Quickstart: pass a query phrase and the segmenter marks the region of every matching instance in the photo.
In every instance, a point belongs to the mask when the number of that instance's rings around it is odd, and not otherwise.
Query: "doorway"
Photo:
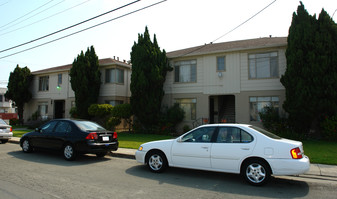
[[[54,103],[54,117],[55,119],[64,118],[65,116],[65,100],[55,100]]]

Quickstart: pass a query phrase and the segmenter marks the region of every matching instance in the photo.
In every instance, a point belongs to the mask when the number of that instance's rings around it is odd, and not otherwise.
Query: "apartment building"
[[[32,98],[29,102],[25,104],[24,111],[24,120],[27,121],[32,118],[32,115],[37,112],[40,114],[41,119],[66,118],[70,117],[69,110],[75,106],[75,94],[71,87],[69,74],[72,64],[54,67],[32,72],[33,76],[33,80],[31,86]],[[131,65],[125,61],[119,61],[119,59],[105,58],[107,59],[99,59],[99,66],[101,74],[101,81],[100,94],[98,99],[98,103],[105,103],[115,105],[124,103],[128,103],[131,95],[130,89],[131,69]]]
[[[280,82],[280,78],[286,69],[286,60],[285,53],[287,45],[287,37],[281,37],[279,38],[271,37],[238,41],[210,44],[175,51],[167,53],[170,63],[174,70],[168,73],[164,87],[165,95],[162,103],[166,106],[170,106],[177,102],[185,111],[185,119],[181,126],[188,125],[191,127],[197,126],[203,123],[215,123],[224,122],[245,123],[257,125],[262,125],[258,113],[264,108],[262,107],[271,105],[278,109],[281,114],[283,112],[282,105],[285,99],[285,89]]]

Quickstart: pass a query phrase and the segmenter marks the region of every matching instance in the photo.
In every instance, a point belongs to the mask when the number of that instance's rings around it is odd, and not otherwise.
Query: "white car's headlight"
[[[137,149],[140,151],[144,150],[143,149],[143,146],[141,146]]]

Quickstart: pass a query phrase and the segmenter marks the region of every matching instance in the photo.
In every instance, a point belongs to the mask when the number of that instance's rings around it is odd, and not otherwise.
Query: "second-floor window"
[[[58,74],[58,85],[59,87],[62,83],[62,74]]]
[[[250,54],[249,57],[249,78],[252,79],[275,78],[279,78],[278,57],[278,53],[276,52],[268,52],[270,53]]]
[[[124,83],[124,71],[123,69],[115,68],[109,68],[111,69],[106,69],[106,75],[105,82],[108,83]]]
[[[225,71],[226,69],[225,60],[225,56],[220,56],[218,57],[217,58],[217,71]]]
[[[196,82],[196,68],[197,64],[196,60],[190,60],[188,61],[182,61],[176,62],[174,63],[175,77],[175,82],[183,82],[181,83],[190,82]]]
[[[49,76],[41,76],[43,77],[39,77],[39,91],[48,91],[49,89]]]

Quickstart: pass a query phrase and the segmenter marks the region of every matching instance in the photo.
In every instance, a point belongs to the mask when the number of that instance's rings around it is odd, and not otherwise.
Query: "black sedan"
[[[118,150],[118,144],[117,133],[109,131],[94,122],[81,120],[63,119],[56,119],[50,121],[33,131],[25,134],[21,137],[20,142],[23,152],[32,152],[36,148],[40,148],[58,150],[63,150],[63,155],[66,160],[74,160],[78,154],[92,153],[97,155],[97,157],[104,157],[109,152]]]

